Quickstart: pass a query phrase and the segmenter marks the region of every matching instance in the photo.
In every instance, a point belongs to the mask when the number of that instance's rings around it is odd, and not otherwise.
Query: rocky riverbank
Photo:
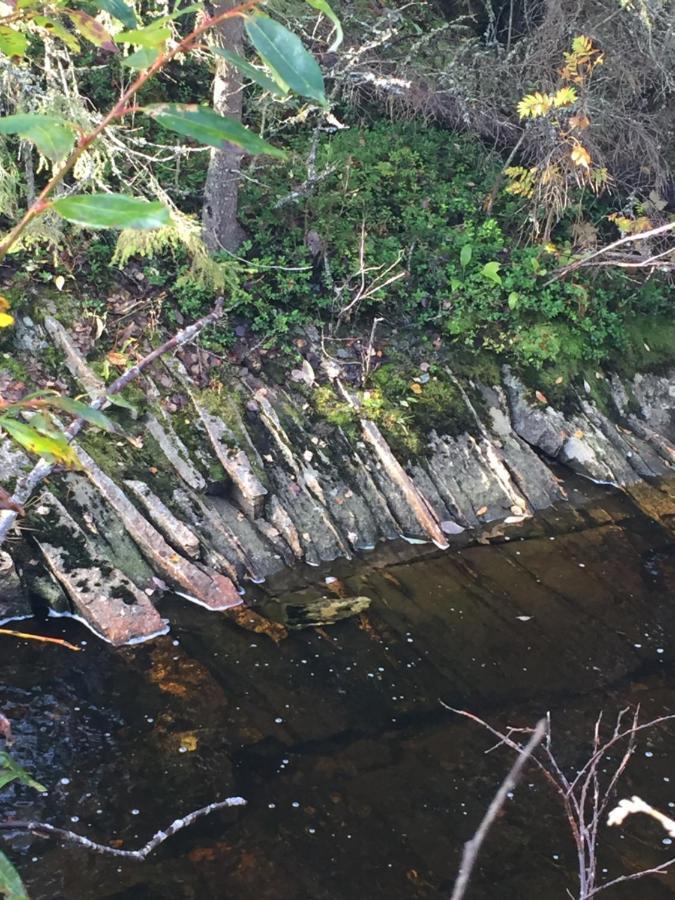
[[[87,432],[76,448],[82,471],[59,473],[43,485],[20,524],[22,533],[5,545],[0,567],[2,620],[28,614],[37,599],[57,613],[75,612],[96,632],[117,645],[149,638],[167,628],[153,602],[166,590],[234,618],[243,626],[281,639],[286,627],[242,603],[247,585],[260,583],[301,561],[313,565],[353,556],[397,537],[447,548],[454,542],[497,540],[510,533],[522,535],[537,512],[568,502],[557,464],[589,479],[623,488],[666,525],[675,521],[675,493],[669,480],[675,468],[675,370],[624,377],[598,372],[599,387],[582,380],[558,406],[506,366],[489,378],[423,364],[410,380],[411,396],[389,415],[347,377],[347,363],[306,341],[301,365],[281,377],[237,366],[215,388],[202,386],[180,357],[162,360],[134,388],[134,411],[117,409],[118,434]],[[83,357],[69,333],[54,318],[46,317],[42,326],[31,325],[22,345],[52,346],[69,369],[77,392],[97,397],[105,383]],[[7,441],[0,448],[0,484],[10,491],[32,464]],[[419,415],[406,417],[414,401],[434,389],[437,407],[447,394],[448,415],[421,427]]]

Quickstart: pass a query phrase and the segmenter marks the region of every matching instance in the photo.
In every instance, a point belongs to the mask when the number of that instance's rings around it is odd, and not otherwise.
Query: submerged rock
[[[306,628],[331,625],[341,620],[364,613],[370,606],[372,602],[370,598],[363,596],[354,597],[323,597],[303,602],[290,600],[286,601],[279,600],[266,604],[265,611],[272,618],[282,623],[290,630],[296,630]]]

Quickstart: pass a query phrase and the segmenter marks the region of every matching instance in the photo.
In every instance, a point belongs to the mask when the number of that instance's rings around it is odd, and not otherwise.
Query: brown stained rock
[[[155,570],[164,577],[180,586],[190,599],[212,610],[224,610],[242,603],[241,597],[230,579],[218,572],[200,568],[180,555],[168,544],[157,530],[142,516],[120,488],[102,471],[85,451],[77,447],[76,452],[86,475],[103,497],[115,510],[128,532]]]
[[[48,541],[38,541],[38,545],[53,577],[65,590],[77,614],[81,616],[93,631],[116,646],[145,640],[167,631],[167,621],[162,619],[146,595],[122,572],[96,557],[84,533],[62,505],[53,495],[46,493],[41,497],[41,504],[50,508],[58,533],[64,536],[62,544],[57,545]]]
[[[262,515],[268,492],[257,476],[245,452],[238,448],[227,445],[226,441],[232,441],[232,434],[222,420],[196,405],[197,411],[206,429],[207,434],[219,461],[233,482],[233,498],[249,518],[255,519]]]
[[[373,449],[388,476],[402,492],[408,504],[422,528],[436,545],[444,549],[449,546],[446,538],[436,517],[425,499],[412,480],[395,457],[376,424],[368,419],[360,419],[364,439]]]

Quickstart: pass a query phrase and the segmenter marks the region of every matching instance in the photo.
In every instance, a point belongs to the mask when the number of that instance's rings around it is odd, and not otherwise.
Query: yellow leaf
[[[114,351],[110,351],[107,355],[107,360],[112,364],[118,366],[126,366],[128,362],[128,357],[124,354],[120,352]]]
[[[194,752],[198,746],[198,737],[193,733],[183,733],[180,737],[180,748],[181,752]]]
[[[586,36],[582,35],[577,37],[573,40],[572,47],[573,53],[580,55],[589,54],[593,49],[592,41]]]
[[[576,142],[571,152],[571,158],[575,165],[589,169],[592,160],[589,151],[582,145]]]
[[[10,304],[6,297],[0,295],[0,311],[5,311],[9,309],[10,308]]]
[[[417,395],[421,394],[423,390],[422,385],[416,382],[412,382],[410,386],[411,391]]]
[[[564,377],[560,376],[555,379],[555,384],[558,385],[562,384],[563,382],[563,378]]]
[[[577,99],[577,93],[575,88],[571,86],[559,88],[553,98],[553,106],[557,108],[572,105]]]
[[[55,285],[59,291],[63,291],[62,290],[65,284],[65,279],[63,275],[59,275],[55,277],[54,282]]]
[[[0,312],[0,328],[5,328],[10,326],[14,324],[14,318],[9,314],[4,312]]]
[[[525,118],[529,117],[534,118],[545,115],[550,109],[553,103],[553,99],[550,95],[542,94],[540,91],[524,97],[518,104],[517,108],[520,118]]]

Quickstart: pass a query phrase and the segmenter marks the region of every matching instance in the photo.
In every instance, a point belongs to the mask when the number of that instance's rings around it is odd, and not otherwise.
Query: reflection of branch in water
[[[602,712],[597,718],[593,735],[592,752],[585,764],[570,778],[566,776],[552,749],[550,715],[544,729],[545,741],[532,742],[542,723],[534,728],[508,728],[503,733],[472,713],[453,708],[440,701],[444,708],[480,724],[500,741],[496,746],[504,745],[516,752],[523,763],[529,758],[553,788],[561,801],[577,852],[579,886],[576,900],[587,900],[614,885],[652,875],[662,874],[675,864],[674,858],[657,866],[617,878],[604,884],[597,885],[597,855],[599,830],[609,803],[613,800],[618,783],[635,751],[638,733],[675,719],[675,715],[667,715],[639,724],[639,705],[629,717],[629,707],[618,712],[610,737],[601,739]],[[496,803],[503,789],[502,785],[474,838],[468,842],[452,900],[460,899],[468,882],[467,874],[461,892],[457,893],[468,847],[476,842],[487,820],[486,830],[493,823],[489,813],[494,807],[497,814],[504,802]],[[648,805],[644,803],[638,810],[634,801],[625,801],[610,814],[608,824],[619,824],[630,811],[647,812]],[[601,768],[608,756],[608,751],[622,744],[623,748],[615,768],[602,777],[608,770]],[[532,735],[526,745],[516,738],[520,734]],[[472,866],[485,833],[483,833],[471,861]],[[534,754],[539,747],[541,752]]]
[[[75,844],[100,854],[138,861],[143,861],[159,846],[166,840],[198,819],[211,813],[229,807],[245,806],[247,802],[243,797],[231,797],[221,801],[215,802],[192,812],[181,818],[176,820],[164,830],[159,831],[139,850],[123,850],[100,844],[66,829],[58,828],[49,824],[31,821],[8,821],[0,822],[0,829],[27,831],[41,837],[54,837],[64,842]]]
[[[464,846],[460,867],[454,887],[451,900],[462,900],[465,894],[473,868],[477,860],[480,849],[490,828],[499,814],[509,794],[515,787],[530,756],[542,741],[546,733],[547,722],[543,718],[537,724],[528,742],[523,748],[490,804],[474,836]]]

